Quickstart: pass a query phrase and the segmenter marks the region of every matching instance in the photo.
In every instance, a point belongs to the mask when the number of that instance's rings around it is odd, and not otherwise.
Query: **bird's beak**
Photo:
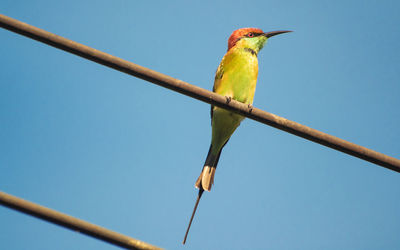
[[[273,31],[264,33],[264,35],[268,38],[272,37],[273,36],[285,33],[292,32],[292,31],[283,30],[281,31]]]

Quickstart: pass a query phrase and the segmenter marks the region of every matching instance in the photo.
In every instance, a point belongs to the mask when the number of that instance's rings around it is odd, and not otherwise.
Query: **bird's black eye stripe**
[[[246,36],[250,38],[256,37],[261,35],[264,33],[255,33],[251,32],[246,35]]]

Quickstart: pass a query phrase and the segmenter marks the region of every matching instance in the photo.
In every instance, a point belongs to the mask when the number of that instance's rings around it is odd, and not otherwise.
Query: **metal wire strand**
[[[141,241],[107,229],[73,217],[48,208],[22,199],[0,191],[0,205],[17,210],[19,211],[33,216],[56,224],[67,228],[93,237],[126,249],[146,249],[151,250],[162,249]]]
[[[383,154],[367,148],[319,131],[287,119],[233,100],[227,102],[225,97],[220,95],[155,71],[89,47],[46,31],[11,18],[0,14],[0,27],[28,37],[79,56],[120,71],[186,95],[210,104],[224,108],[265,124],[323,145],[345,153],[379,165],[400,173],[400,160]]]

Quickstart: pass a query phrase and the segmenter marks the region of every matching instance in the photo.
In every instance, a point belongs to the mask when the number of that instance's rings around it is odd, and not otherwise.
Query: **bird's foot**
[[[228,96],[224,96],[226,97],[226,103],[229,104],[231,102],[232,98],[233,97]]]
[[[248,104],[249,112],[250,114],[252,112],[253,108],[254,107],[250,104]]]

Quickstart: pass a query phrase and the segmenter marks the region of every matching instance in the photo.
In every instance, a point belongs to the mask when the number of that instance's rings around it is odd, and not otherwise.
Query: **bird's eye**
[[[254,37],[254,33],[251,33],[251,32],[247,34],[247,37],[251,38]]]

